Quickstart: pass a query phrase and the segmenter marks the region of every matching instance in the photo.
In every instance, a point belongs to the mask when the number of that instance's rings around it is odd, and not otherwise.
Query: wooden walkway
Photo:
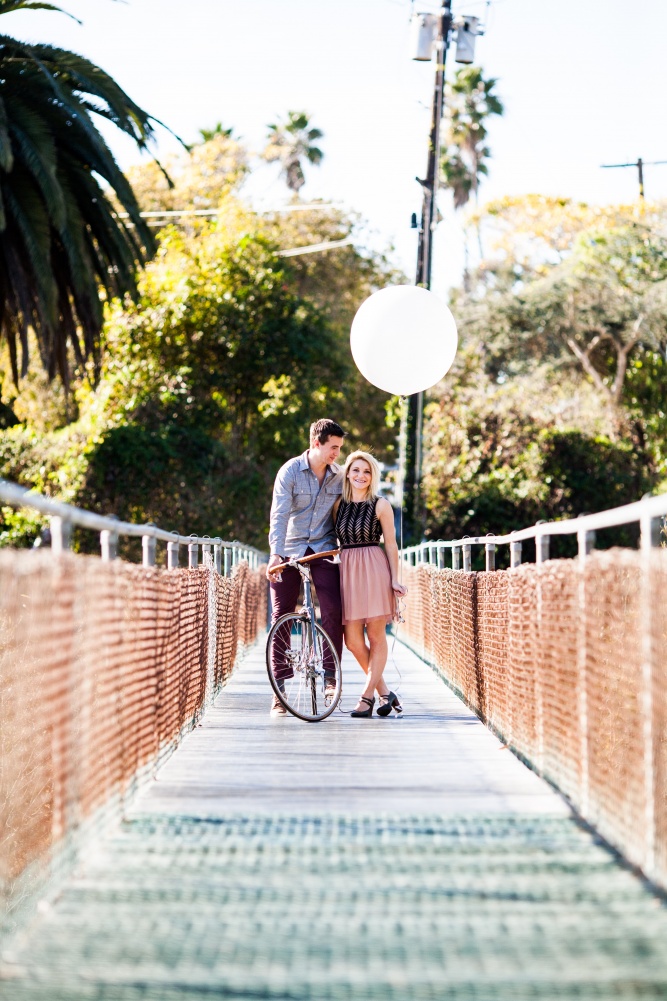
[[[562,800],[506,750],[425,665],[403,647],[396,648],[405,718],[354,720],[339,713],[319,725],[268,716],[270,694],[260,646],[249,655],[204,720],[136,799],[126,820],[91,851],[56,898],[44,901],[35,920],[1,957],[0,1000],[9,1001],[201,1001],[205,998],[280,1001],[597,1001],[667,998],[667,908],[592,833],[574,821]],[[360,685],[360,671],[346,658],[344,708],[353,708]]]
[[[255,648],[234,676],[201,726],[186,738],[181,748],[163,767],[156,782],[141,795],[132,814],[136,817],[153,813],[218,818],[234,813],[317,812],[408,815],[422,813],[481,815],[497,813],[563,816],[568,812],[561,798],[513,756],[427,666],[403,645],[397,644],[386,675],[394,689],[398,683],[404,707],[403,717],[356,719],[337,711],[321,724],[306,724],[291,716],[272,718],[268,714],[270,698],[262,645]],[[346,650],[343,659],[344,687],[341,708],[348,711],[355,707],[364,675]]]

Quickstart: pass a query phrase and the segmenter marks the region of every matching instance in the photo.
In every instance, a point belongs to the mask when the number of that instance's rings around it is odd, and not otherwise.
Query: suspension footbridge
[[[15,493],[12,502],[40,504],[53,519],[54,550],[0,552],[1,681],[0,872],[3,906],[0,999],[80,999],[309,998],[383,999],[658,998],[667,997],[666,613],[667,553],[656,546],[656,521],[667,509],[664,497],[593,519],[641,524],[640,550],[592,551],[593,520],[568,525],[581,542],[578,559],[548,560],[548,539],[569,523],[536,527],[538,563],[518,563],[516,537],[462,540],[406,550],[402,556],[410,603],[387,671],[400,688],[405,718],[356,720],[338,712],[320,725],[270,716],[263,646],[267,599],[260,554],[243,544],[173,534],[89,516],[88,529],[101,532],[101,558],[67,552],[68,531],[88,514]],[[124,532],[170,546],[166,569],[156,567],[155,547],[143,542],[143,567],[113,557]],[[343,708],[351,708],[361,687],[360,672],[345,654]],[[515,545],[509,570],[494,569],[496,547]],[[472,571],[475,546],[484,547],[488,570]]]

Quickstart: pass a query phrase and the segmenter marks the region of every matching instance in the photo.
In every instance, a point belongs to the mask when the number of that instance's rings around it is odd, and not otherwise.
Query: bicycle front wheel
[[[325,719],[334,711],[340,699],[342,688],[342,676],[340,662],[332,641],[323,628],[316,623],[314,635],[310,619],[306,616],[295,613],[285,615],[278,619],[271,628],[267,643],[267,667],[270,683],[275,693],[288,711],[304,721],[315,722]]]

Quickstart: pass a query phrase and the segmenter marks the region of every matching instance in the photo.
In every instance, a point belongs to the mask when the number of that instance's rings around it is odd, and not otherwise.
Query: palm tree
[[[484,79],[480,67],[466,66],[456,72],[454,80],[448,88],[447,113],[448,125],[441,155],[441,169],[444,184],[452,188],[456,207],[461,207],[467,203],[472,192],[477,200],[480,176],[488,174],[487,162],[491,151],[486,144],[487,134],[486,122],[493,115],[501,116],[504,112],[503,104],[493,91],[497,82],[495,78]]]
[[[211,141],[218,136],[222,136],[228,139],[234,139],[234,127],[224,128],[222,122],[218,122],[212,129],[203,128],[199,130],[200,140],[203,144]]]
[[[154,239],[141,217],[135,195],[94,123],[94,115],[112,122],[144,149],[152,138],[155,120],[133,102],[106,72],[78,54],[48,45],[28,44],[0,33],[0,335],[7,338],[14,382],[28,370],[28,331],[34,331],[42,362],[50,378],[58,375],[68,384],[70,349],[78,366],[92,357],[97,363],[103,314],[102,298],[136,293],[135,272],[154,251]],[[51,4],[21,0],[0,0],[0,14],[22,9],[59,9]],[[116,212],[111,200],[114,194],[126,217]]]
[[[488,176],[488,162],[492,151],[486,143],[488,133],[486,123],[492,115],[501,116],[504,112],[503,104],[493,91],[497,82],[495,78],[484,79],[481,68],[472,66],[467,66],[458,70],[452,83],[448,88],[447,110],[448,126],[439,159],[442,184],[452,190],[455,210],[466,206],[472,194],[477,204],[481,176]],[[480,228],[478,222],[477,229],[480,257],[483,257]],[[467,238],[465,276],[467,276]]]
[[[289,189],[296,195],[305,182],[302,164],[304,160],[314,165],[320,164],[323,158],[323,152],[313,144],[324,136],[320,129],[311,127],[308,115],[304,112],[289,111],[286,122],[279,122],[268,126],[267,144],[262,155],[269,162],[280,161],[284,178]]]

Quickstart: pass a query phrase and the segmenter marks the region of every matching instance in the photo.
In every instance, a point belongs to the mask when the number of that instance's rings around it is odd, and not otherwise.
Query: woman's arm
[[[407,588],[399,582],[399,559],[395,533],[393,509],[387,500],[383,498],[379,498],[376,505],[376,514],[382,528],[385,550],[389,563],[391,573],[393,590],[399,594],[407,594]]]

